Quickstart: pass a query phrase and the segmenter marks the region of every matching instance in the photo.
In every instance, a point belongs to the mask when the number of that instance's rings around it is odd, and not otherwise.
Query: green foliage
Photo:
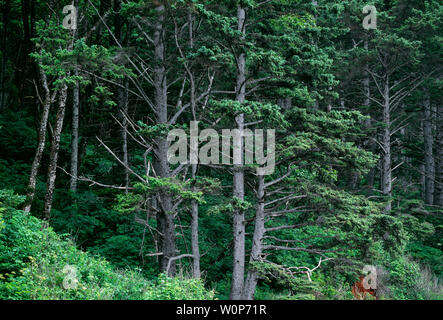
[[[421,168],[425,161],[422,108],[424,93],[428,90],[433,107],[441,105],[441,78],[443,5],[437,0],[372,1],[378,10],[377,30],[365,30],[361,27],[363,0],[336,1],[278,0],[244,0],[240,1],[190,0],[168,1],[160,39],[163,48],[156,48],[157,1],[122,1],[120,10],[100,0],[92,1],[79,1],[81,23],[75,33],[62,27],[61,2],[48,7],[45,2],[31,0],[32,8],[22,8],[19,1],[2,1],[5,6],[12,3],[7,17],[0,21],[0,33],[8,36],[0,42],[0,299],[229,299],[232,264],[232,212],[245,213],[246,253],[250,252],[258,203],[256,165],[245,166],[245,199],[232,196],[233,167],[198,165],[194,176],[191,167],[168,166],[169,172],[180,171],[176,176],[159,177],[155,171],[156,151],[156,139],[165,138],[172,129],[189,130],[189,121],[198,120],[201,128],[221,129],[237,127],[236,116],[243,114],[247,129],[276,129],[276,166],[273,174],[265,177],[266,226],[265,246],[279,246],[279,250],[265,250],[266,260],[245,265],[260,274],[255,299],[353,299],[350,286],[359,278],[366,263],[380,268],[381,299],[443,299],[443,214],[440,206],[424,203]],[[76,192],[68,191],[70,177],[58,169],[49,229],[42,228],[45,182],[58,99],[54,95],[31,214],[19,210],[27,190],[31,164],[35,153],[44,89],[35,66],[46,74],[51,95],[65,83],[69,88],[57,166],[69,172],[72,143],[72,86],[80,84],[79,179]],[[169,278],[161,272],[158,262],[161,236],[156,195],[166,194],[172,198],[175,239],[177,252],[190,253],[192,204],[198,203],[198,231],[202,270],[208,290],[202,281],[183,277]],[[386,151],[379,138],[385,129],[390,129],[391,167],[394,171],[392,195],[382,194],[378,163]],[[439,163],[441,115],[438,107],[431,112],[434,162]],[[245,102],[236,101],[239,53],[246,55]],[[384,120],[381,80],[389,78],[392,107],[389,121]],[[78,270],[78,289],[63,288],[66,264]],[[126,171],[114,157],[121,159],[125,147],[131,171],[128,192],[122,192]],[[165,67],[165,105],[158,106],[158,70]],[[237,28],[237,5],[247,8],[245,34]],[[191,274],[192,258],[176,260],[178,274]],[[310,281],[300,267],[315,268],[320,256],[330,258],[312,273]],[[193,41],[189,41],[189,17],[193,17]],[[383,212],[387,198],[392,199],[392,211]],[[97,136],[114,152],[113,156],[97,142]],[[157,49],[162,49],[165,59],[159,62]],[[363,85],[369,77],[369,98]],[[127,131],[124,143],[121,125],[125,123]],[[160,117],[157,111],[164,108],[168,110]],[[436,186],[440,179],[435,171]]]
[[[206,290],[201,280],[197,279],[188,279],[172,278],[168,277],[164,274],[160,274],[158,278],[154,283],[155,290],[151,290],[146,294],[145,298],[149,300],[212,300],[214,297],[214,292]]]
[[[391,288],[393,298],[402,300],[407,299],[420,299],[421,292],[417,292],[417,284],[420,277],[420,269],[419,265],[415,263],[404,258],[398,260],[392,261],[389,270],[390,277],[389,277]]]
[[[408,246],[408,250],[413,257],[418,260],[423,264],[429,267],[434,273],[440,277],[443,277],[443,252],[435,247],[429,246],[419,242],[411,242]]]
[[[213,291],[207,291],[201,281],[175,278],[169,278],[163,275],[156,281],[148,281],[141,275],[140,270],[118,270],[103,258],[80,251],[66,236],[59,236],[50,228],[44,229],[40,220],[14,208],[24,201],[24,197],[15,195],[10,191],[0,190],[0,208],[5,224],[0,233],[0,299],[133,299],[212,299],[214,295]],[[76,268],[77,288],[65,289],[63,282],[67,275],[62,271],[67,264]]]

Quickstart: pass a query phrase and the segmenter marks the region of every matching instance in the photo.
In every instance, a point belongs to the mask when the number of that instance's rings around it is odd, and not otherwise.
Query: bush
[[[422,267],[416,262],[404,257],[401,258],[392,262],[389,268],[389,286],[391,294],[389,298],[402,300],[409,299],[419,300],[428,299],[436,299],[443,300],[443,287],[440,280],[434,275],[432,273],[429,268]]]
[[[201,280],[193,279],[171,278],[164,274],[160,274],[159,278],[154,282],[154,286],[155,290],[151,290],[146,292],[145,299],[152,300],[210,300],[214,298],[214,291],[208,291],[205,289]]]
[[[42,229],[42,221],[16,208],[25,198],[18,196],[9,191],[0,190],[0,222],[3,226],[0,232],[0,299],[127,299],[213,299],[215,293],[205,289],[202,281],[193,279],[169,278],[162,274],[157,281],[149,281],[141,275],[141,270],[118,270],[110,263],[99,256],[93,256],[80,250],[65,236],[59,236],[50,228]]]

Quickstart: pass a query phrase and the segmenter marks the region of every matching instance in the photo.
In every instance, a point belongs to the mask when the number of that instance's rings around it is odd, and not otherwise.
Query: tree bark
[[[128,86],[129,84],[127,80],[124,80],[123,85],[124,83],[124,88],[118,88],[118,106],[121,116],[121,125],[122,151],[123,155],[122,160],[125,166],[124,171],[124,177],[125,187],[128,188],[130,180],[129,175],[129,170],[127,169],[129,166],[128,145],[127,126],[127,119],[125,115],[129,114],[128,113]],[[128,193],[128,189],[126,189],[125,192]]]
[[[45,225],[47,226],[49,222],[51,215],[53,196],[55,186],[57,165],[58,161],[58,157],[60,142],[61,135],[65,113],[67,97],[68,88],[66,83],[63,83],[62,87],[60,90],[58,104],[58,108],[56,117],[56,121],[51,143],[51,148],[47,179],[45,200],[44,209],[44,215]]]
[[[41,86],[43,87],[45,94],[42,108],[43,107],[38,134],[38,142],[33,162],[31,167],[31,171],[29,179],[28,186],[27,199],[23,209],[26,212],[30,212],[35,193],[36,184],[37,176],[43,154],[45,148],[47,127],[49,112],[51,104],[51,94],[47,80],[47,76],[41,68],[39,68],[39,74]]]
[[[72,120],[72,130],[71,153],[71,159],[70,168],[71,172],[70,183],[70,190],[75,193],[77,190],[78,173],[79,157],[79,122],[80,94],[80,85],[78,79],[74,86],[73,90],[73,94],[72,101],[73,99]],[[77,76],[79,75],[79,67],[77,63],[74,71],[74,75]],[[78,5],[78,0],[76,0],[72,3],[76,6]],[[72,37],[77,38],[77,32],[74,32]]]
[[[253,240],[250,258],[249,263],[250,264],[245,283],[243,293],[243,299],[248,300],[253,300],[258,278],[258,274],[256,270],[251,266],[252,263],[260,261],[263,249],[263,239],[265,232],[265,210],[264,199],[265,189],[264,176],[258,176],[257,198],[258,204],[257,203],[255,222],[255,227],[253,236]]]
[[[383,148],[382,153],[382,191],[383,195],[387,197],[387,203],[385,207],[385,212],[391,212],[391,200],[390,198],[392,194],[392,179],[391,156],[391,142],[390,135],[391,137],[390,105],[389,77],[387,75],[384,82],[383,103],[383,122],[384,126],[382,134],[382,143]]]
[[[7,77],[7,63],[8,59],[7,50],[7,39],[9,20],[10,4],[10,0],[3,1],[2,12],[2,31],[0,39],[0,49],[1,53],[0,72],[0,111],[6,106],[8,98]]]
[[[159,5],[156,9],[158,18],[155,25],[154,38],[154,56],[155,60],[154,77],[155,91],[154,89],[156,112],[156,119],[158,124],[165,124],[168,122],[167,95],[167,75],[165,67],[165,48],[163,39],[164,33],[165,5]],[[168,276],[174,276],[176,271],[175,260],[173,260],[168,270],[169,259],[173,258],[176,254],[175,231],[174,215],[172,212],[172,197],[166,192],[161,192],[157,195],[160,201],[159,205],[160,213],[156,216],[163,236],[160,239],[159,247],[163,254],[160,260],[160,267],[163,272],[168,271]],[[156,173],[159,178],[165,178],[170,176],[170,169],[167,155],[169,143],[165,137],[155,139],[154,150],[155,155],[153,163]]]
[[[371,114],[370,109],[370,98],[371,94],[370,85],[370,80],[368,71],[365,70],[364,73],[363,85],[364,95],[364,101],[363,103],[367,111],[370,118],[366,120],[365,126],[368,130],[372,127],[373,123]],[[372,167],[367,174],[367,185],[368,193],[371,194],[374,188],[374,184],[376,172],[376,166]],[[370,152],[375,153],[376,151],[376,146],[375,142],[370,138],[367,143],[368,148]],[[364,40],[364,47],[367,51],[369,46],[368,40]],[[368,64],[366,64],[365,69],[369,68]]]
[[[199,214],[199,210],[197,201],[193,200],[191,203],[192,216],[191,227],[191,243],[193,258],[193,278],[201,278],[200,262],[199,239],[199,233],[198,235],[199,227],[199,220],[198,222]],[[196,177],[196,173],[197,165],[193,164],[192,167],[192,178],[195,179]],[[193,191],[195,192],[196,190],[194,187]]]
[[[79,82],[77,81],[73,89],[73,102],[72,125],[72,132],[71,155],[71,169],[70,186],[70,190],[75,193],[77,190],[78,163],[78,156],[79,134]],[[78,69],[75,70],[75,75],[78,75]]]
[[[436,169],[434,195],[434,205],[438,206],[443,208],[443,108],[441,104],[437,106],[437,111],[436,124],[437,124],[436,128],[437,136],[436,134],[435,159]]]
[[[427,91],[424,98],[423,121],[423,127],[424,149],[424,178],[425,182],[424,187],[424,199],[426,204],[432,205],[433,203],[435,170],[434,163],[433,151],[432,114],[430,99],[429,93]]]
[[[242,210],[236,209],[233,214],[233,267],[231,289],[231,294],[230,296],[232,300],[238,300],[242,298],[244,282],[245,260],[245,216]],[[242,51],[237,57],[237,67],[236,100],[241,103],[245,102],[246,84],[246,54]],[[244,201],[244,172],[242,164],[234,165],[233,190],[233,197]],[[246,10],[242,7],[238,5],[237,14],[237,27],[240,32],[245,35]],[[241,155],[243,155],[243,142],[244,120],[244,114],[239,114],[235,120],[241,135],[240,144]],[[241,163],[244,163],[242,158]]]
[[[22,105],[24,100],[24,91],[26,79],[27,78],[22,75],[26,73],[29,59],[29,53],[31,52],[33,44],[31,40],[33,35],[32,36],[32,31],[33,27],[30,23],[30,9],[31,11],[31,19],[32,17],[32,9],[34,1],[26,0],[21,0],[21,10],[23,29],[23,38],[22,45],[21,56],[19,60],[20,62],[16,69],[16,76],[15,76],[17,83],[19,102],[20,105]],[[32,23],[35,22],[31,20]]]
[[[118,108],[120,116],[121,123],[122,153],[123,155],[122,160],[124,164],[124,175],[125,187],[128,188],[129,186],[130,179],[129,178],[129,170],[127,169],[129,166],[128,148],[127,127],[127,120],[126,116],[128,115],[128,92],[129,82],[127,78],[121,82],[122,86],[117,87],[117,92]],[[119,41],[121,43],[125,42],[124,35],[122,29],[123,24],[122,19],[120,12],[121,8],[121,0],[114,0],[114,10],[115,16],[114,18],[115,34]],[[128,189],[124,191],[128,194]]]
[[[198,230],[199,232],[199,209],[197,200],[191,200],[191,213],[192,217],[191,226],[191,243],[193,259],[193,278],[201,278],[200,261],[199,238]],[[193,72],[188,68],[189,77],[191,88],[190,96],[192,113],[194,121],[197,121],[196,116],[196,96],[195,98],[196,90],[195,85],[194,76]],[[193,27],[193,23],[194,19],[191,10],[188,13],[189,49],[193,48],[194,44]],[[197,164],[192,164],[191,168],[192,172],[192,178],[195,184],[197,168]],[[194,185],[193,192],[196,192],[197,190]]]

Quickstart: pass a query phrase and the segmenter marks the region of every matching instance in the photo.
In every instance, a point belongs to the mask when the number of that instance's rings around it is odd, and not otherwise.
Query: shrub
[[[119,270],[103,258],[99,256],[93,256],[76,248],[74,244],[65,236],[59,236],[50,228],[42,229],[42,221],[20,210],[14,209],[25,199],[8,191],[0,190],[0,213],[3,217],[0,221],[3,225],[0,231],[0,299],[127,299],[213,299],[215,293],[205,289],[202,281],[193,279],[169,278],[162,274],[157,281],[149,281],[141,275],[141,270]]]
[[[145,298],[149,300],[202,300],[204,299],[209,300],[213,299],[214,295],[214,291],[209,291],[204,288],[202,281],[198,279],[194,279],[172,278],[168,277],[164,274],[160,274],[158,279],[154,282],[154,286],[155,290],[151,290],[146,293]]]
[[[403,300],[408,299],[420,300],[427,299],[443,299],[443,287],[440,280],[434,275],[432,273],[430,269],[426,267],[422,267],[416,262],[404,257],[399,259],[392,262],[389,268],[389,285],[391,294],[390,298]]]

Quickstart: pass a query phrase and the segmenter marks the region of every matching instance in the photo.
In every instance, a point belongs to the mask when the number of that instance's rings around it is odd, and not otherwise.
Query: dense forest
[[[201,299],[262,300],[443,299],[443,126],[442,87],[443,3],[438,0],[96,0],[0,0],[0,299]]]

